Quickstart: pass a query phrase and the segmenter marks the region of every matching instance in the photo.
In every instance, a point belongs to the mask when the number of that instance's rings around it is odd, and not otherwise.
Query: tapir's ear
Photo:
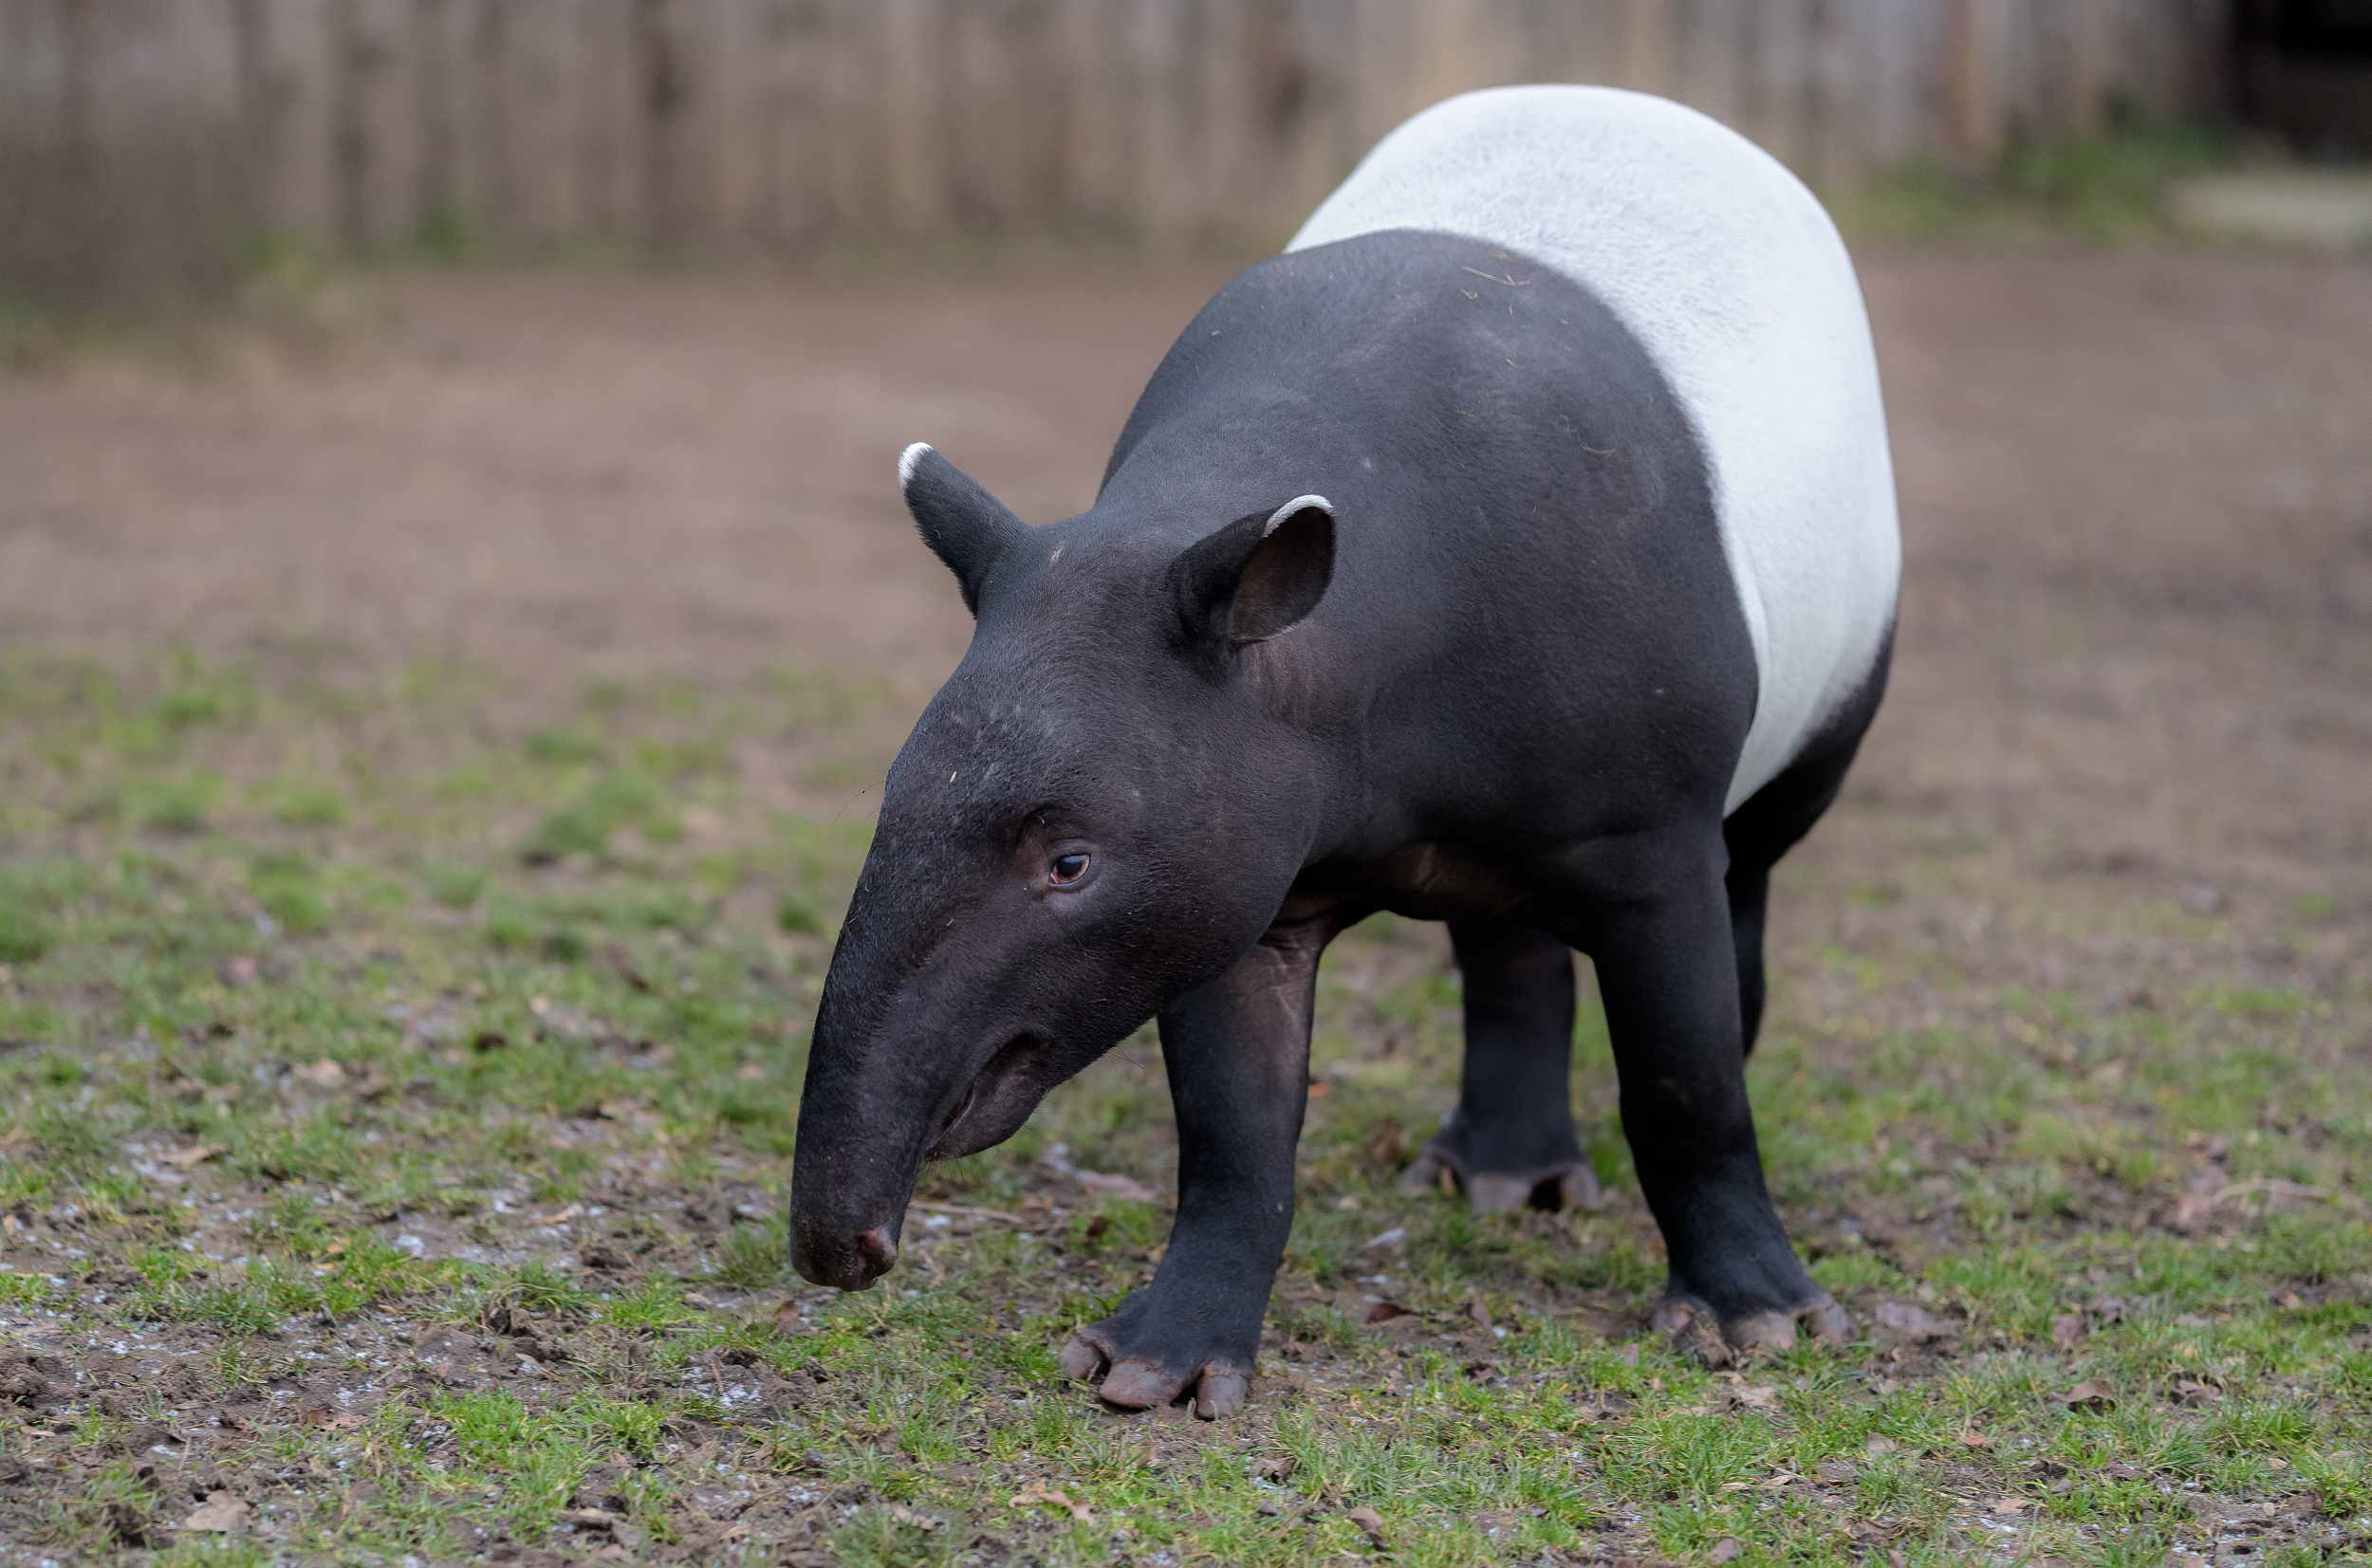
[[[1314,610],[1330,583],[1335,545],[1333,507],[1324,497],[1302,496],[1269,513],[1255,513],[1236,521],[1183,551],[1171,567],[1181,618],[1189,636],[1237,645],[1269,639],[1293,627]]]
[[[1029,526],[927,444],[916,443],[903,450],[898,465],[901,494],[925,542],[957,578],[966,608],[977,616],[980,584],[1008,545],[1027,533]]]

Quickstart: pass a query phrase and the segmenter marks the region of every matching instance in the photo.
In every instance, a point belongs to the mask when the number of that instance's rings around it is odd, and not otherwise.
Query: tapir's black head
[[[929,447],[916,446],[899,462],[903,493],[927,543],[954,571],[978,623],[966,658],[928,709],[889,773],[878,832],[834,956],[813,1034],[793,1171],[791,1257],[806,1278],[844,1287],[866,1286],[894,1262],[902,1215],[922,1161],[982,1150],[1011,1135],[1048,1089],[1079,1071],[1177,996],[1218,974],[1260,937],[1298,872],[1313,834],[1313,763],[1288,712],[1306,685],[1305,638],[1270,642],[1316,607],[1334,567],[1334,516],[1321,497],[1276,495],[1242,515],[1135,517],[1091,514],[1037,529],[1024,524]]]

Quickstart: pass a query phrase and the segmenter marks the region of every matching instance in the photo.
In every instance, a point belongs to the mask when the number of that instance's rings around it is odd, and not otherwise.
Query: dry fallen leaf
[[[1150,1189],[1127,1176],[1079,1169],[1072,1172],[1081,1185],[1089,1189],[1127,1200],[1154,1204],[1159,1201],[1158,1195]]]
[[[890,1510],[891,1518],[897,1522],[918,1528],[926,1532],[934,1532],[942,1527],[943,1521],[936,1517],[918,1512],[901,1503],[894,1503]]]
[[[1381,1515],[1372,1508],[1363,1506],[1349,1510],[1344,1516],[1366,1535],[1372,1543],[1380,1547],[1383,1544],[1383,1522]]]
[[[225,1152],[220,1146],[197,1145],[165,1153],[157,1156],[158,1163],[182,1168],[194,1166]]]
[[[2077,1384],[2064,1395],[2064,1402],[2071,1409],[2097,1411],[2114,1411],[2117,1402],[2108,1385],[2100,1379],[2086,1379]]]
[[[1744,1549],[1741,1541],[1735,1538],[1725,1538],[1714,1544],[1709,1555],[1710,1561],[1717,1564],[1729,1562],[1740,1555]]]
[[[2078,1314],[2065,1314],[2053,1317],[2050,1326],[2050,1336],[2054,1343],[2064,1349],[2072,1348],[2086,1336],[2084,1319]]]
[[[324,1058],[312,1063],[292,1069],[292,1076],[314,1086],[325,1089],[336,1089],[343,1087],[345,1082],[345,1069],[332,1059]]]
[[[1915,1304],[1889,1301],[1881,1302],[1874,1313],[1881,1327],[1907,1334],[1925,1334],[1937,1328],[1936,1319],[1922,1308]]]
[[[2169,1218],[2170,1227],[2186,1234],[2195,1232],[2207,1223],[2215,1206],[2214,1197],[2210,1193],[2194,1191],[2182,1194],[2177,1200]]]
[[[1991,1439],[1987,1436],[1969,1430],[1958,1434],[1957,1440],[1962,1446],[1972,1449],[1983,1449],[1991,1447]]]
[[[1865,1454],[1871,1457],[1881,1457],[1892,1454],[1899,1450],[1900,1445],[1897,1440],[1881,1435],[1870,1437],[1864,1448]]]
[[[1053,1505],[1066,1510],[1074,1520],[1083,1522],[1092,1522],[1094,1517],[1091,1509],[1068,1497],[1066,1493],[1059,1489],[1032,1487],[1016,1494],[1010,1500],[1010,1506],[1024,1508],[1039,1505]]]
[[[1364,1321],[1371,1324],[1388,1321],[1399,1318],[1415,1315],[1414,1310],[1398,1301],[1386,1299],[1379,1301],[1370,1306],[1364,1317]]]
[[[355,1412],[324,1406],[305,1411],[304,1424],[309,1428],[332,1430],[348,1430],[360,1429],[365,1424],[364,1417]]]
[[[185,1518],[179,1527],[184,1530],[198,1532],[232,1533],[245,1528],[250,1512],[249,1503],[227,1491],[214,1491],[207,1501]]]
[[[2028,1507],[2028,1500],[2014,1497],[2002,1497],[1987,1505],[1987,1511],[1998,1514],[2014,1514]]]

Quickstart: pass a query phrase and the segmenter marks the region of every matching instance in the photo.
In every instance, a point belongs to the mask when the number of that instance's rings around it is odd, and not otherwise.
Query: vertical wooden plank
[[[1689,0],[1682,10],[1675,48],[1675,97],[1736,130],[1747,124],[1746,75],[1751,53],[1751,19],[1748,11],[1755,0]]]
[[[1185,0],[1128,0],[1124,7],[1123,45],[1118,58],[1126,89],[1132,125],[1128,140],[1134,158],[1132,208],[1148,249],[1158,254],[1175,252],[1185,246],[1180,163],[1182,122],[1178,76]]]
[[[1227,231],[1230,241],[1238,241],[1259,198],[1259,170],[1254,167],[1256,140],[1252,121],[1255,113],[1251,87],[1250,0],[1201,0],[1202,23],[1194,91],[1199,127],[1193,226],[1196,236],[1208,242]]]
[[[1064,79],[1065,113],[1059,212],[1065,226],[1094,231],[1110,231],[1122,225],[1127,205],[1127,121],[1120,84],[1118,11],[1127,0],[1063,0],[1056,20],[1059,68]]]
[[[1346,57],[1338,46],[1346,40],[1349,7],[1341,0],[1256,0],[1248,14],[1259,182],[1251,203],[1232,222],[1240,231],[1263,244],[1282,243],[1346,169],[1336,165],[1342,144]]]
[[[1950,151],[1966,164],[1988,164],[1998,155],[2004,137],[1999,80],[2003,16],[1999,0],[1951,0],[1949,43]]]
[[[866,0],[833,0],[824,39],[818,81],[825,95],[825,139],[830,171],[830,236],[838,238],[877,239],[886,231],[881,173],[883,132],[880,111],[880,35],[878,8]]]
[[[764,90],[766,226],[769,245],[785,252],[804,251],[823,242],[831,211],[831,159],[825,72],[830,64],[826,35],[831,16],[821,0],[768,0],[764,16],[767,67]]]
[[[509,243],[535,252],[590,231],[582,203],[581,168],[573,153],[577,129],[570,120],[572,52],[570,46],[577,21],[555,0],[487,0],[479,28],[497,56],[492,63],[489,124],[499,127],[498,140],[488,149],[487,190],[500,212],[495,226]]]
[[[946,155],[951,145],[942,112],[947,101],[940,65],[949,58],[949,30],[955,24],[949,8],[932,0],[880,0],[881,91],[878,101],[884,226],[892,233],[918,239],[942,232],[948,220]]]
[[[1800,170],[1805,158],[1811,23],[1808,0],[1764,0],[1757,6],[1746,129],[1751,137],[1775,157]]]
[[[1937,123],[1941,83],[1938,62],[1943,15],[1936,0],[1882,0],[1869,13],[1868,87],[1872,100],[1863,174],[1897,165],[1929,141],[1931,127]]]
[[[256,8],[255,77],[262,145],[254,176],[259,217],[268,227],[327,243],[335,234],[333,91],[335,70],[328,10],[319,0],[261,0]]]
[[[1806,140],[1802,172],[1815,185],[1835,186],[1857,178],[1868,166],[1868,116],[1874,98],[1867,83],[1865,46],[1872,35],[1872,0],[1811,0],[1806,55]]]
[[[1413,109],[1436,102],[1487,82],[1485,63],[1487,42],[1483,0],[1433,0],[1415,8],[1413,16],[1412,65]]]
[[[1673,0],[1620,0],[1621,65],[1618,84],[1638,91],[1669,96],[1674,86],[1676,46],[1674,37]]]
[[[734,253],[751,248],[756,234],[759,141],[756,104],[760,65],[757,49],[757,0],[714,0],[709,46],[714,58],[710,68],[709,137],[711,219],[717,245]]]

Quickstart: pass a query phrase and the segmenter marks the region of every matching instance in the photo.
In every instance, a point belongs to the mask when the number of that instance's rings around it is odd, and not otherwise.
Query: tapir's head
[[[866,1286],[894,1262],[903,1212],[923,1161],[987,1149],[1013,1134],[1047,1092],[1088,1064],[1177,996],[1217,975],[1259,939],[1299,871],[1314,833],[1315,761],[1293,712],[1311,689],[1309,638],[1286,637],[1325,595],[1334,567],[1334,516],[1322,497],[1280,495],[1198,518],[1193,499],[1174,497],[1121,518],[1106,509],[1031,528],[928,447],[915,446],[899,464],[905,499],[926,541],[954,572],[977,623],[967,656],[923,715],[888,775],[877,834],[836,949],[814,1028],[794,1165],[790,1253],[807,1279],[849,1288]]]

